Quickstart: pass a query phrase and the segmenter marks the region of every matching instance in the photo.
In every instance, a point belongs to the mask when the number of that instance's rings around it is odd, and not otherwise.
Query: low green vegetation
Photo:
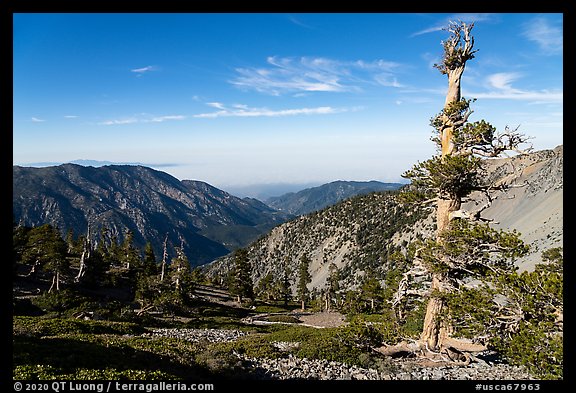
[[[13,324],[14,328],[13,341],[13,379],[31,380],[36,379],[177,379],[190,375],[200,378],[207,378],[211,376],[209,371],[189,360],[189,355],[201,351],[197,346],[185,341],[166,338],[148,339],[140,335],[147,330],[136,324],[105,321],[87,321],[59,318],[19,317],[15,315]]]
[[[298,357],[313,359],[324,359],[360,365],[377,364],[376,357],[358,345],[345,330],[338,328],[317,329],[310,327],[290,325],[270,325],[263,327],[250,326],[250,334],[235,341],[218,343],[193,343],[182,339],[146,336],[142,333],[151,333],[151,330],[134,323],[105,321],[87,321],[74,319],[15,316],[13,325],[14,335],[13,378],[26,380],[43,379],[138,379],[145,380],[194,378],[200,380],[231,377],[240,378],[247,371],[237,367],[238,359],[233,353],[260,358],[276,358],[288,355],[275,346],[278,341],[296,344],[289,352]],[[175,325],[181,327],[189,325]]]
[[[414,247],[409,246],[406,254],[395,251],[388,254],[386,271],[368,271],[355,290],[338,287],[340,271],[331,269],[332,282],[327,292],[309,291],[307,311],[323,310],[327,293],[333,309],[347,315],[347,324],[341,327],[318,329],[301,325],[293,312],[301,308],[301,298],[285,298],[282,290],[269,292],[263,286],[260,299],[248,290],[241,294],[249,298],[240,306],[214,302],[196,296],[195,292],[202,284],[202,275],[186,268],[186,264],[175,259],[166,267],[156,263],[150,250],[140,262],[134,252],[130,259],[131,268],[121,267],[127,260],[117,259],[102,273],[87,267],[84,279],[74,280],[80,269],[73,250],[64,256],[71,262],[58,275],[50,268],[45,272],[26,258],[34,245],[28,240],[40,241],[44,233],[48,240],[40,243],[52,253],[53,232],[44,228],[35,235],[34,229],[17,228],[14,236],[15,262],[14,266],[13,329],[13,378],[26,380],[35,379],[178,379],[249,378],[247,371],[236,356],[277,358],[291,354],[296,357],[327,360],[390,371],[393,363],[372,350],[384,344],[392,345],[402,340],[418,339],[423,325],[426,303],[417,299],[396,302],[394,297],[405,273],[413,263]],[[463,288],[444,299],[451,312],[444,317],[450,319],[456,337],[483,338],[485,344],[505,361],[526,367],[536,378],[561,380],[563,372],[563,252],[558,248],[543,252],[542,261],[533,272],[493,274],[490,286]],[[217,343],[195,343],[181,339],[148,335],[157,327],[242,330],[247,334],[234,341]],[[242,322],[244,318],[257,315],[273,325],[249,325]],[[34,255],[41,257],[43,248],[39,246]],[[123,250],[130,254],[131,247],[125,244]],[[126,254],[109,251],[118,258]],[[240,262],[246,262],[244,253]]]

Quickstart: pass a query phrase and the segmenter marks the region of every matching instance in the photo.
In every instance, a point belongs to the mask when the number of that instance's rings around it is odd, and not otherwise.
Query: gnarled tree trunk
[[[473,25],[468,26],[464,25],[457,28],[452,39],[445,43],[444,63],[440,70],[448,76],[448,88],[444,108],[443,123],[440,136],[442,158],[453,154],[455,148],[452,140],[455,126],[452,119],[446,113],[453,104],[459,102],[461,98],[461,79],[467,60],[473,57],[473,40],[469,34]],[[432,273],[431,296],[427,305],[423,329],[420,339],[421,343],[426,343],[429,349],[435,350],[442,349],[445,338],[449,337],[453,329],[439,318],[445,310],[444,300],[439,295],[450,291],[451,286],[447,276],[440,273]],[[442,243],[442,234],[448,229],[450,222],[450,213],[459,210],[462,202],[458,196],[453,195],[448,197],[444,196],[439,196],[437,203],[436,221],[437,225],[436,239],[438,243]],[[461,46],[461,33],[465,35]]]
[[[429,349],[436,350],[443,346],[444,338],[448,336],[453,329],[444,322],[441,322],[440,317],[445,309],[444,301],[439,295],[450,291],[451,286],[447,276],[436,272],[432,274],[431,295],[427,305],[423,328],[420,339],[424,343],[426,343]],[[448,229],[450,213],[460,209],[461,203],[460,199],[439,199],[437,203],[437,213],[436,217],[437,225],[437,242],[441,242],[441,234]]]

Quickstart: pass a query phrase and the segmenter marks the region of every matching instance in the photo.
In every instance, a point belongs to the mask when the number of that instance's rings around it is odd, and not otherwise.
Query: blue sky
[[[25,14],[14,14],[13,57],[13,164],[22,165],[43,162],[61,163],[78,159],[144,163],[179,178],[201,180],[224,189],[259,183],[322,183],[338,180],[402,181],[401,174],[418,161],[426,160],[435,153],[429,119],[442,109],[448,80],[432,66],[442,55],[441,41],[448,36],[442,28],[451,20],[474,21],[476,58],[468,62],[462,83],[464,97],[477,99],[471,121],[485,119],[501,130],[508,125],[531,137],[535,150],[554,148],[563,142],[563,14],[458,14],[332,13],[184,14]]]

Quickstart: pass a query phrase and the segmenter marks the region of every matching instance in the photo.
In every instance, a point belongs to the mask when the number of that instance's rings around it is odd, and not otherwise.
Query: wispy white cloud
[[[115,125],[122,125],[140,123],[159,123],[167,121],[178,120],[183,120],[187,117],[183,115],[175,115],[155,116],[147,114],[140,114],[140,115],[128,117],[117,119],[108,120],[98,123],[100,125],[104,125],[108,126]]]
[[[303,22],[302,21],[300,18],[296,18],[296,17],[292,15],[288,15],[288,20],[294,24],[307,29],[315,29],[314,27],[307,24]]]
[[[390,74],[379,74],[381,75],[377,75],[373,78],[381,85],[384,86],[398,88],[402,88],[406,86],[400,83],[399,83],[396,77]]]
[[[224,109],[224,105],[222,103],[216,102],[209,102],[205,104],[207,105],[218,109]]]
[[[153,71],[157,71],[159,69],[157,66],[153,66],[152,65],[144,67],[141,68],[131,69],[131,72],[138,74],[137,76],[140,76],[146,73]]]
[[[399,63],[381,60],[369,61],[360,60],[354,61],[343,61],[319,57],[299,57],[301,58],[271,56],[267,58],[267,66],[260,68],[237,68],[236,70],[239,75],[229,83],[245,90],[255,90],[262,93],[277,95],[285,93],[316,92],[357,92],[367,85],[382,85],[382,81],[386,82],[383,86],[392,86],[399,85],[398,82],[390,84],[393,70],[399,67]]]
[[[33,122],[39,123],[40,122],[45,122],[46,120],[35,117],[32,117],[31,120]]]
[[[252,108],[246,105],[240,104],[235,104],[228,107],[220,103],[209,103],[207,105],[217,108],[218,111],[192,115],[196,118],[208,118],[231,117],[277,117],[303,115],[322,115],[339,113],[353,110],[357,110],[360,108],[355,108],[351,109],[347,108],[335,108],[327,106],[308,108],[287,109],[279,110],[273,110],[266,108]],[[213,105],[218,104],[218,106]]]
[[[412,37],[435,32],[440,31],[448,27],[451,22],[456,22],[461,21],[467,23],[486,21],[490,20],[495,16],[490,13],[459,13],[457,14],[453,14],[439,21],[433,25],[429,27],[414,33],[410,36]]]
[[[120,125],[131,124],[139,122],[140,121],[136,118],[132,117],[130,118],[116,119],[104,121],[97,124],[101,125],[105,125],[107,126],[114,125]]]
[[[161,122],[173,120],[183,120],[187,117],[186,116],[180,115],[169,115],[165,116],[153,117],[153,118],[148,121],[150,122]],[[147,121],[142,121],[145,122]]]
[[[563,29],[560,23],[554,24],[548,19],[541,17],[537,17],[525,23],[523,27],[522,35],[531,41],[533,41],[539,46],[543,53],[550,55],[562,53],[563,49]]]
[[[563,100],[563,91],[559,89],[551,90],[547,89],[539,90],[526,90],[513,87],[511,84],[523,76],[518,73],[497,73],[488,76],[485,80],[485,86],[487,91],[483,92],[466,92],[464,95],[468,97],[472,97],[484,99],[504,99],[530,101],[533,103],[561,103]]]
[[[65,115],[64,118],[69,119],[75,119],[79,117],[75,115],[74,115]]]
[[[506,73],[498,73],[490,75],[486,78],[488,85],[501,91],[505,91],[512,92],[517,90],[512,87],[511,83],[521,77],[521,74],[512,72]]]

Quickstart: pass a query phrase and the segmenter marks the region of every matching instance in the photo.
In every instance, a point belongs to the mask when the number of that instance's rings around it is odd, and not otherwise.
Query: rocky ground
[[[522,368],[479,358],[466,367],[458,367],[442,365],[432,366],[424,366],[413,361],[388,359],[377,369],[360,367],[332,361],[301,358],[297,358],[287,351],[297,343],[279,342],[275,346],[287,352],[285,357],[276,359],[258,358],[252,358],[236,353],[239,360],[238,364],[243,372],[257,379],[279,380],[294,379],[341,380],[529,380],[534,379]],[[145,335],[149,337],[161,336],[184,339],[195,342],[221,342],[235,340],[248,333],[239,330],[217,329],[181,329],[157,329]]]
[[[392,361],[382,370],[360,367],[332,361],[312,359],[301,359],[289,354],[286,358],[272,359],[262,359],[248,358],[238,355],[243,361],[243,366],[251,370],[259,379],[309,379],[332,380],[528,380],[533,379],[529,374],[518,367],[504,364],[492,364],[482,361],[476,362],[466,367],[460,367],[440,366],[436,367],[422,366],[410,361]]]
[[[193,342],[208,342],[212,343],[217,342],[226,342],[235,340],[240,337],[246,335],[247,333],[239,330],[223,329],[201,329],[179,328],[160,328],[155,330],[151,333],[146,333],[142,336],[153,337],[166,337],[182,339]]]

